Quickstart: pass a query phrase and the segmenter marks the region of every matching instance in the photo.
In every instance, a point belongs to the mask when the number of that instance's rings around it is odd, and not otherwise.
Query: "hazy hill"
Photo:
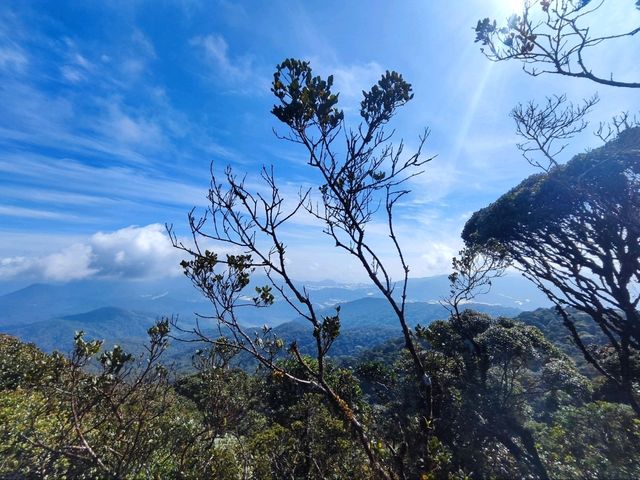
[[[207,302],[184,278],[167,281],[130,281],[96,280],[75,281],[64,284],[35,284],[0,297],[0,326],[32,323],[57,317],[80,313],[106,307],[115,307],[125,310],[143,311],[158,315],[170,315],[175,314],[192,316],[193,312],[207,308]]]
[[[332,356],[356,355],[362,350],[371,348],[387,341],[402,336],[400,326],[386,300],[379,298],[366,298],[340,304],[341,332],[331,351]],[[315,341],[312,335],[312,327],[303,319],[299,318],[293,321],[282,324],[274,328],[274,332],[280,337],[288,341],[296,340],[302,351],[309,353],[315,348]],[[418,324],[427,325],[435,320],[447,318],[448,312],[444,307],[436,303],[415,302],[407,304],[406,310],[407,319],[410,326],[414,327]],[[482,304],[468,304],[467,307],[497,316],[514,316],[518,314],[519,310],[507,307]],[[323,315],[335,315],[335,308],[328,308],[318,312]]]
[[[38,347],[46,351],[58,350],[68,351],[72,348],[74,333],[82,329],[88,339],[104,339],[108,345],[116,343],[122,345],[141,345],[145,343],[147,336],[147,329],[154,324],[155,319],[153,315],[110,307],[105,307],[83,313],[53,318],[46,321],[17,326],[10,326],[4,329],[5,332],[16,336],[26,341],[35,343]]]
[[[64,284],[34,284],[0,296],[0,328],[12,325],[23,325],[107,307],[114,307],[126,310],[147,312],[156,316],[178,315],[185,322],[193,320],[195,313],[207,314],[212,310],[208,302],[184,276],[156,281],[92,280],[75,281]],[[545,298],[533,285],[518,275],[511,275],[505,278],[495,280],[493,289],[489,294],[478,297],[477,302],[528,310],[550,305]],[[370,297],[379,297],[379,293],[370,285],[356,284],[339,284],[334,281],[308,282],[308,290],[315,305],[320,308]],[[448,294],[449,284],[445,275],[425,278],[411,279],[408,288],[408,300],[418,302],[437,302]],[[240,314],[241,321],[247,325],[278,324],[290,321],[295,315],[283,299],[277,297],[274,305],[267,309],[244,308]],[[247,290],[247,297],[253,295],[255,286],[265,284],[265,278],[256,276]]]
[[[72,348],[75,331],[84,330],[87,338],[104,340],[107,348],[116,343],[133,352],[141,352],[147,340],[147,330],[160,317],[154,313],[113,307],[102,307],[82,313],[63,315],[25,324],[6,325],[1,328],[2,332],[14,335],[25,341],[32,342],[45,351],[59,350],[68,353]],[[331,350],[331,357],[353,357],[390,343],[401,346],[394,341],[401,337],[400,328],[388,303],[382,298],[369,297],[340,303],[341,333]],[[542,308],[526,313],[512,307],[479,303],[470,303],[466,307],[496,316],[515,317],[524,322],[539,327],[548,338],[560,346],[567,353],[578,360],[582,357],[569,338],[568,332],[552,309]],[[311,326],[302,318],[295,318],[274,327],[274,333],[288,343],[296,341],[303,352],[312,354],[315,347]],[[449,312],[437,302],[410,302],[406,308],[408,322],[413,327],[417,324],[426,325],[435,320],[446,318]],[[172,340],[167,356],[167,361],[174,361],[181,368],[189,367],[192,353],[202,345]],[[603,343],[602,335],[585,315],[576,315],[577,326],[586,343]],[[35,285],[19,293],[25,295],[32,291],[49,293],[49,297],[42,295],[37,301],[49,300],[54,303],[61,300],[53,295],[58,289]],[[320,315],[335,315],[334,306],[318,310]],[[211,329],[211,335],[216,336],[213,323],[203,321],[203,327]],[[180,322],[185,327],[189,327],[189,322]],[[256,310],[260,312],[267,312],[269,308]],[[14,300],[19,295],[11,294]],[[579,361],[582,367],[587,367]]]
[[[397,330],[398,326],[392,308],[384,298],[364,298],[340,304],[341,329],[365,329],[375,327],[390,327]],[[409,325],[413,327],[419,323],[423,325],[427,324],[434,320],[448,317],[448,311],[440,304],[436,302],[411,302],[406,304],[406,314]],[[465,307],[488,313],[497,316],[514,316],[519,314],[521,310],[500,305],[494,305],[478,303],[469,303]],[[335,307],[329,307],[318,312],[323,315],[335,315]],[[304,319],[298,319],[281,325],[276,329],[289,328],[292,323],[304,323]]]
[[[42,321],[57,317],[80,313],[107,307],[116,307],[124,310],[143,311],[156,316],[178,316],[185,321],[191,321],[196,313],[207,314],[212,310],[209,302],[183,276],[159,281],[85,280],[59,284],[33,284],[4,295],[0,295],[0,328],[12,325],[23,325]],[[313,292],[314,300],[320,307],[358,298],[371,294],[372,288],[344,286],[339,287],[315,285],[308,289]],[[293,316],[291,309],[281,298],[270,309],[242,309],[241,314],[244,324],[281,323],[290,320]],[[247,289],[247,295],[251,297],[255,286],[264,284],[265,280],[258,277]]]
[[[178,316],[180,325],[186,328],[192,327],[196,312],[207,316],[211,311],[210,303],[183,276],[156,281],[83,280],[60,284],[34,284],[0,296],[0,332],[10,333],[35,344],[47,351],[55,349],[69,351],[75,331],[84,330],[89,338],[105,339],[107,346],[116,343],[138,351],[146,340],[146,331],[157,318]],[[372,286],[363,284],[342,284],[331,280],[305,283],[315,305],[323,315],[334,315],[336,305],[341,305],[342,335],[333,348],[333,355],[352,355],[361,348],[369,348],[400,335],[399,327],[388,304]],[[468,306],[495,315],[515,316],[523,310],[546,305],[540,293],[522,277],[513,275],[496,281],[490,294],[478,297],[478,303]],[[277,297],[274,305],[267,308],[243,308],[239,314],[240,322],[249,327],[267,325],[276,327],[276,332],[287,341],[297,340],[303,350],[312,348],[309,325],[296,318],[296,314],[282,298]],[[448,294],[449,284],[446,276],[410,279],[408,290],[407,318],[410,325],[427,324],[435,319],[447,317],[447,312],[438,302]],[[171,354],[177,358],[196,347],[174,342]],[[247,298],[252,296],[255,286],[266,284],[266,278],[256,275],[247,289]]]
[[[71,350],[73,337],[76,331],[83,330],[88,338],[103,339],[107,345],[118,344],[137,350],[146,342],[147,336],[146,331],[154,323],[158,316],[148,312],[135,311],[112,307],[104,307],[73,315],[57,316],[49,319],[23,325],[5,325],[3,331],[35,344],[46,351],[58,350],[67,351]],[[368,348],[400,335],[400,329],[391,309],[385,300],[380,298],[364,298],[349,302],[341,303],[341,335],[333,350],[333,355],[352,355],[360,348]],[[274,331],[287,342],[297,341],[303,350],[311,349],[313,340],[309,324],[300,318],[275,326]],[[446,309],[437,303],[414,302],[407,305],[407,317],[411,326],[421,323],[425,325],[436,319],[444,318],[448,315]],[[482,304],[470,304],[469,307],[495,315],[513,316],[519,313],[518,309]],[[335,315],[335,306],[318,311],[323,315]],[[188,345],[175,341],[173,350],[183,351]],[[203,321],[203,327],[213,327],[213,323]],[[185,322],[181,324],[188,328],[189,323]]]

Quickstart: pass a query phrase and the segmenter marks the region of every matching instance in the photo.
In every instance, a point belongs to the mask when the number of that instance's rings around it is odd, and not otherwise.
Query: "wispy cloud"
[[[117,98],[109,100],[99,98],[92,111],[86,112],[85,107],[77,103],[74,97],[64,96],[48,95],[31,85],[16,81],[5,84],[5,88],[0,91],[0,97],[5,113],[4,119],[0,119],[0,142],[7,143],[61,149],[83,155],[106,155],[128,162],[148,163],[144,148],[135,147],[156,147],[160,128],[148,120],[138,120],[123,113],[123,107]]]
[[[15,45],[0,45],[0,69],[13,69],[18,71],[22,71],[28,62],[26,55],[21,49]]]
[[[183,181],[141,172],[131,167],[113,167],[93,166],[69,159],[58,159],[46,156],[11,154],[0,157],[0,173],[6,173],[16,180],[29,179],[41,182],[53,191],[77,193],[114,199],[164,203],[178,205],[202,205],[205,192],[205,181],[200,185],[190,184]]]
[[[88,218],[75,215],[58,212],[54,212],[45,210],[28,208],[12,206],[0,205],[0,216],[8,216],[33,219],[48,219],[53,220],[76,221],[85,221],[89,220]]]
[[[118,203],[116,199],[110,197],[91,194],[80,194],[71,192],[67,190],[57,190],[46,187],[38,187],[24,186],[18,187],[4,186],[0,186],[0,197],[5,198],[11,198],[17,200],[34,202],[52,205],[86,205],[94,207],[105,206],[114,206]]]
[[[244,54],[232,55],[227,41],[221,34],[214,33],[207,35],[193,37],[189,43],[200,52],[202,60],[208,68],[210,77],[220,84],[228,88],[231,93],[240,94],[246,94],[262,96],[269,90],[269,78],[263,74],[262,70],[255,65],[255,61],[251,56]]]
[[[334,91],[340,93],[340,107],[348,112],[358,112],[360,103],[362,99],[362,91],[368,91],[380,79],[385,70],[381,65],[374,61],[359,63],[343,63],[332,61],[327,61],[318,57],[311,57],[310,64],[315,73],[324,76],[333,75],[334,81]]]
[[[19,18],[15,15],[11,8],[7,7],[0,10],[0,73],[19,73],[24,71],[29,63],[28,54],[20,44],[20,39],[22,35]]]
[[[247,58],[236,58],[232,60],[229,56],[229,47],[225,39],[221,35],[211,34],[210,35],[191,38],[190,44],[200,48],[204,54],[205,58],[221,76],[231,77],[227,80],[245,80],[251,76],[251,61]]]
[[[117,101],[113,102],[108,102],[106,119],[105,117],[102,124],[102,131],[106,136],[129,145],[138,145],[153,149],[157,149],[166,148],[165,131],[159,124],[151,119],[143,117],[135,117],[124,112],[121,104]]]
[[[327,69],[333,73],[336,89],[344,98],[361,100],[362,96],[362,91],[368,91],[372,86],[376,84],[385,70],[376,62],[369,62],[364,64],[336,65]]]
[[[64,38],[61,47],[63,64],[59,67],[61,75],[66,82],[73,84],[78,84],[87,80],[96,72],[97,67],[82,54],[74,41],[69,38]]]

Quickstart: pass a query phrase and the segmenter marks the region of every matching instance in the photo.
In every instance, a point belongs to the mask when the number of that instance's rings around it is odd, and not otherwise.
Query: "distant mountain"
[[[26,287],[31,284],[31,282],[25,281],[0,279],[0,296],[5,295],[18,290]]]
[[[479,296],[475,299],[475,303],[483,303],[515,308],[521,310],[531,310],[542,307],[547,307],[551,305],[547,297],[533,284],[522,276],[516,273],[511,273],[502,277],[493,279],[491,288],[489,292]],[[415,301],[436,301],[448,297],[450,288],[449,281],[446,275],[410,279],[407,291],[408,298]]]
[[[143,311],[156,316],[179,316],[183,321],[192,322],[196,314],[210,315],[212,305],[184,276],[160,281],[87,280],[70,282],[63,284],[33,284],[10,293],[0,296],[0,328],[12,325],[24,325],[62,316],[108,307],[116,307],[124,310]],[[240,310],[240,317],[243,323],[248,325],[277,324],[290,320],[294,315],[293,311],[283,299],[278,298],[272,307],[265,309],[245,308]],[[338,302],[351,300],[371,294],[372,288],[352,288],[348,286],[327,288],[315,285],[310,287],[315,301],[319,307],[332,305]],[[255,286],[265,284],[267,279],[256,277],[247,289],[248,300],[253,294]]]
[[[79,314],[58,317],[32,324],[4,327],[0,330],[4,333],[12,334],[24,341],[33,343],[46,352],[59,351],[63,353],[70,354],[73,349],[73,339],[76,331],[83,330],[87,340],[103,340],[103,349],[109,349],[117,344],[136,356],[142,354],[149,340],[147,330],[156,323],[157,316],[148,313],[129,311],[112,307],[106,307]],[[164,356],[164,364],[174,364],[179,371],[191,370],[191,358],[197,348],[202,348],[202,345],[182,342],[171,338],[169,348]]]
[[[147,341],[147,330],[159,317],[150,312],[134,311],[113,307],[103,307],[78,314],[59,316],[22,325],[18,324],[3,326],[2,331],[34,343],[46,351],[58,350],[68,352],[72,349],[74,333],[83,329],[87,338],[104,340],[107,347],[117,343],[133,351],[139,351]],[[332,351],[333,355],[352,355],[364,348],[369,348],[390,339],[401,335],[400,328],[391,308],[384,299],[368,297],[349,302],[340,302],[342,323],[341,334]],[[313,339],[311,335],[311,328],[307,322],[299,318],[274,327],[274,332],[288,343],[294,341],[299,343],[303,351],[311,351]],[[448,314],[447,309],[436,303],[414,302],[406,305],[408,323],[413,327],[418,323],[426,325],[435,319],[446,318]],[[520,312],[516,309],[507,307],[482,304],[468,304],[469,307],[495,315],[514,316]],[[172,356],[179,357],[178,353],[195,349],[192,345],[174,341]],[[319,310],[320,315],[335,315],[335,306]],[[203,321],[203,326],[213,329],[213,321]],[[180,322],[184,327],[188,327],[190,323]],[[33,287],[40,292],[38,285]]]
[[[83,305],[116,299],[140,297],[141,290],[131,291],[128,297],[111,289],[99,300],[83,297],[91,294],[96,285],[72,290],[68,286],[46,285],[33,285],[29,287],[0,298],[5,306],[23,300],[28,302],[25,311],[32,307],[37,313],[29,318],[42,318],[33,322],[1,326],[0,331],[16,336],[25,341],[32,342],[45,351],[57,350],[68,353],[73,348],[73,337],[76,331],[83,330],[87,338],[104,340],[105,348],[118,344],[130,352],[141,353],[148,340],[147,331],[160,316],[152,312],[112,307],[102,307],[79,313],[46,317],[48,306],[51,311],[79,308]],[[371,296],[350,301],[340,301],[341,334],[330,351],[331,357],[354,357],[387,345],[401,346],[401,329],[386,299]],[[524,312],[515,307],[485,303],[468,303],[466,307],[496,316],[512,317],[541,329],[546,336],[577,361],[584,373],[590,372],[580,353],[571,340],[568,332],[553,309],[545,308]],[[311,325],[301,317],[274,326],[273,332],[288,344],[295,341],[303,353],[313,353],[315,348]],[[409,326],[425,325],[448,316],[448,311],[436,301],[416,302],[407,303],[406,313]],[[203,346],[173,339],[165,360],[181,369],[189,368],[194,350]],[[586,315],[573,312],[578,330],[585,343],[604,344],[606,340],[596,326]],[[358,293],[368,292],[367,287],[339,288],[332,286],[315,286],[321,290],[327,289],[333,295],[350,296],[342,290]],[[319,316],[335,315],[337,305],[318,309]],[[212,319],[201,324],[213,337],[218,336]],[[153,305],[153,297],[142,297],[130,303],[144,306]],[[442,279],[419,279],[417,286],[437,285]],[[240,358],[243,365],[250,366],[254,363],[247,358]],[[269,312],[267,309],[253,309],[259,312]],[[189,322],[181,322],[182,326],[189,327]],[[262,319],[272,318],[267,314]]]
[[[343,329],[361,329],[385,327],[398,328],[394,313],[388,302],[382,298],[363,298],[350,302],[340,303],[340,311],[341,325]],[[409,325],[413,327],[418,324],[425,325],[436,319],[443,319],[448,317],[448,310],[437,302],[409,302],[406,306],[406,315]],[[522,310],[510,307],[477,303],[468,303],[465,307],[484,312],[496,316],[517,316]],[[320,310],[320,315],[335,315],[335,307]],[[289,322],[276,327],[278,329],[285,328],[293,322]],[[296,319],[294,322],[304,322],[304,319]]]
[[[494,279],[492,283],[492,287],[488,293],[478,296],[475,303],[482,303],[515,308],[519,310],[530,310],[541,307],[549,307],[550,303],[546,296],[529,281],[517,273],[511,273],[503,277]],[[329,306],[368,297],[381,297],[379,291],[370,284],[355,284],[351,285],[339,284],[333,281],[325,280],[326,281],[305,283],[315,304],[321,306]],[[409,278],[407,290],[407,297],[409,301],[418,302],[432,302],[436,303],[449,296],[450,286],[447,274],[429,277],[419,278]],[[400,293],[400,285],[396,286],[396,293]]]
[[[154,282],[136,281],[94,280],[76,281],[63,284],[34,284],[0,297],[0,327],[16,324],[34,323],[52,318],[84,312],[106,307],[116,307],[124,310],[143,311],[158,315],[170,315],[174,314],[193,316],[194,311],[206,309],[208,305],[205,299],[183,278]]]
[[[107,345],[116,344],[143,345],[147,339],[147,330],[155,323],[156,317],[140,312],[135,312],[112,307],[106,307],[79,314],[58,317],[35,323],[24,325],[6,327],[2,331],[16,336],[25,341],[32,342],[42,349],[49,352],[55,350],[70,351],[73,345],[73,338],[76,331],[83,330],[87,339],[101,339],[106,340]]]
[[[71,350],[74,331],[84,330],[89,338],[104,339],[107,345],[118,343],[137,352],[147,340],[146,330],[161,316],[178,316],[180,325],[187,329],[194,324],[196,314],[209,315],[212,310],[210,303],[183,277],[153,281],[84,280],[60,284],[34,284],[0,296],[0,332],[10,333],[31,342],[48,351],[55,349],[66,351]],[[324,315],[334,315],[336,305],[341,305],[342,333],[333,348],[333,355],[353,355],[358,349],[369,348],[401,334],[390,306],[373,286],[362,284],[341,284],[331,280],[304,283],[315,306]],[[480,296],[470,307],[495,315],[515,316],[523,310],[547,305],[542,296],[531,284],[521,277],[515,275],[495,281],[491,294]],[[241,308],[238,316],[241,323],[249,327],[267,324],[276,328],[276,332],[288,341],[298,340],[302,348],[311,348],[309,325],[296,318],[296,313],[283,298],[276,296],[275,304],[266,308]],[[410,325],[427,324],[437,318],[446,318],[447,312],[438,302],[449,293],[449,283],[446,275],[426,278],[411,279],[408,286],[407,318]],[[194,349],[193,344],[175,343],[170,354],[179,359]],[[255,276],[247,289],[246,299],[249,304],[256,286],[267,284],[265,277]],[[213,328],[213,320],[204,320],[202,324]]]
[[[170,289],[171,285],[154,284],[138,284],[114,285],[109,282],[78,282],[73,284],[59,285],[36,284],[4,296],[0,297],[0,311],[13,313],[4,317],[14,321],[1,324],[0,330],[35,344],[46,351],[58,350],[69,353],[72,349],[74,332],[84,330],[87,338],[104,340],[106,349],[117,343],[132,352],[141,352],[148,340],[147,331],[161,315],[163,309],[175,312],[176,308],[205,311],[208,305],[189,284]],[[400,327],[387,301],[376,295],[372,288],[364,285],[340,286],[324,283],[307,287],[313,298],[323,300],[317,303],[319,315],[335,315],[336,306],[340,305],[341,333],[330,352],[332,357],[354,357],[363,352],[401,337]],[[294,317],[285,302],[281,299],[273,307],[246,310],[252,312],[254,321],[245,325],[269,324],[273,318],[289,318],[287,322],[278,322],[273,332],[288,344],[295,341],[304,353],[313,353],[315,346],[311,326],[303,319]],[[497,316],[520,317],[528,323],[535,324],[555,335],[561,335],[561,330],[549,310],[542,309],[522,315],[520,308],[488,303],[469,303],[467,307]],[[425,325],[448,316],[448,312],[437,300],[407,302],[406,315],[410,326]],[[191,356],[200,345],[173,340],[166,359],[175,362],[181,369],[189,368]],[[429,297],[428,292],[443,293],[445,277],[412,280],[409,297]],[[118,307],[100,306],[77,313],[67,312],[108,302],[117,302]],[[203,320],[202,326],[211,330],[212,337],[216,335],[213,320]],[[179,322],[185,329],[192,325],[188,317]],[[31,321],[23,323],[17,322],[21,315]],[[247,366],[253,363],[248,359],[241,359]],[[155,293],[164,290],[164,294]]]
[[[340,304],[341,333],[331,350],[332,356],[356,355],[363,350],[368,349],[392,339],[402,336],[401,328],[390,306],[386,300],[381,298],[365,298]],[[302,352],[309,353],[315,348],[312,334],[312,328],[306,320],[299,318],[293,321],[282,324],[274,328],[274,333],[288,342],[296,340]],[[409,326],[414,327],[418,324],[425,326],[435,320],[448,318],[449,312],[439,303],[413,302],[406,305],[406,315]],[[470,303],[466,307],[496,316],[503,316],[512,317],[519,314],[520,310],[514,308],[493,305]],[[335,315],[336,311],[334,307],[318,311],[320,315]]]
[[[131,280],[86,280],[70,282],[65,284],[34,284],[0,296],[0,329],[10,325],[23,325],[107,307],[116,307],[124,310],[145,312],[157,316],[179,316],[183,322],[191,322],[197,313],[205,315],[211,313],[211,304],[183,277],[153,281]],[[550,302],[530,283],[519,275],[511,275],[505,278],[496,279],[491,292],[476,299],[478,303],[492,304],[527,310],[548,306]],[[380,298],[380,294],[372,285],[356,284],[341,284],[329,280],[305,283],[315,305],[320,309],[364,298]],[[274,305],[265,309],[245,308],[240,311],[240,319],[245,325],[279,324],[291,320],[296,314],[282,298],[277,297]],[[418,302],[437,302],[448,294],[449,286],[446,276],[410,279],[408,290],[408,300]],[[247,289],[247,299],[253,295],[255,286],[267,284],[264,277],[256,276]]]

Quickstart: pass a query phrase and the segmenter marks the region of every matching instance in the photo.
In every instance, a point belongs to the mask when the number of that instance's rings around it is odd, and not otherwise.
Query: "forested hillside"
[[[167,322],[151,328],[147,353],[136,359],[118,348],[100,350],[101,345],[78,335],[72,356],[46,355],[33,346],[8,336],[0,337],[0,428],[2,457],[0,471],[4,477],[103,478],[376,478],[350,427],[314,387],[291,383],[279,370],[250,372],[231,367],[235,354],[230,347],[203,348],[193,359],[193,373],[176,377],[163,360],[171,350]],[[526,474],[535,468],[531,463],[539,460],[553,478],[592,478],[633,478],[640,474],[640,424],[630,408],[617,402],[616,392],[595,374],[580,374],[572,359],[545,338],[539,329],[513,320],[498,320],[466,310],[458,320],[438,321],[419,331],[422,356],[428,360],[429,373],[439,387],[434,406],[438,420],[429,443],[430,467],[417,463],[415,469],[430,468],[436,477],[510,477],[516,470]],[[327,377],[331,385],[378,439],[381,454],[387,449],[408,448],[401,454],[416,463],[421,455],[414,444],[421,437],[415,420],[421,407],[412,400],[413,381],[409,362],[397,341],[374,351],[365,351],[340,366],[327,363]],[[539,325],[547,318],[545,333],[561,338],[557,319],[550,311],[538,312],[532,316]],[[276,364],[306,378],[308,374],[295,370],[295,360],[283,358]]]

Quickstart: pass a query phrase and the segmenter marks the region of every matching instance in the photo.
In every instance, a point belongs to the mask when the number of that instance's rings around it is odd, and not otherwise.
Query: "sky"
[[[389,126],[410,152],[425,127],[431,129],[424,154],[435,157],[410,185],[412,193],[399,207],[394,219],[413,277],[449,273],[451,257],[461,248],[460,231],[469,216],[536,171],[518,154],[514,126],[508,114],[515,104],[565,92],[573,102],[597,92],[601,99],[590,118],[594,125],[623,110],[640,111],[640,94],[632,90],[599,86],[590,82],[551,75],[530,77],[514,62],[488,62],[475,42],[473,28],[480,17],[505,18],[518,6],[514,0],[318,2],[201,0],[4,1],[0,8],[0,282],[66,281],[105,277],[128,279],[179,276],[181,253],[171,246],[164,224],[172,224],[180,238],[187,238],[187,214],[194,206],[199,213],[206,207],[211,165],[218,174],[228,165],[258,189],[260,167],[273,165],[275,176],[288,202],[294,202],[300,186],[312,187],[317,179],[306,164],[305,152],[298,146],[278,139],[273,132],[287,133],[270,113],[274,100],[269,90],[275,65],[289,57],[309,60],[315,73],[333,76],[348,126],[357,127],[361,91],[370,88],[386,70],[398,70],[412,86],[415,98],[400,111]],[[337,250],[317,225],[302,214],[284,229],[290,273],[298,279],[362,281],[363,270]],[[640,36],[604,46],[589,59],[595,70],[637,81],[640,77]],[[597,33],[639,26],[640,14],[629,0],[607,0],[593,21]],[[371,224],[370,241],[396,275],[401,272],[379,222]],[[591,127],[568,147],[561,160],[599,144]]]

